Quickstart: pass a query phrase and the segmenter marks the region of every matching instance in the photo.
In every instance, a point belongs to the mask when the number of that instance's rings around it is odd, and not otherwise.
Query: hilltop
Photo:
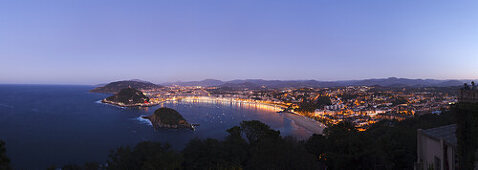
[[[174,82],[164,83],[161,85],[170,86],[178,85],[181,86],[203,86],[207,87],[214,86],[219,86],[223,84],[224,84],[224,82],[220,80],[212,79],[204,79],[206,80],[197,81],[179,82]]]
[[[147,90],[164,87],[150,82],[138,80],[126,80],[124,81],[118,81],[109,83],[103,86],[94,88],[95,89],[90,90],[90,92],[103,93],[110,93],[112,94],[117,93],[122,89],[128,88],[128,87],[140,90]]]
[[[149,98],[146,96],[140,91],[136,89],[127,87],[121,90],[116,94],[112,96],[106,98],[101,102],[108,103],[124,107],[134,106],[138,106],[146,104],[150,103],[149,102]]]

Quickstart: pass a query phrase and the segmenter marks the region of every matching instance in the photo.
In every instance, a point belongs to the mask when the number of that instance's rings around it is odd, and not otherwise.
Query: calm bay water
[[[191,101],[167,102],[162,105],[149,108],[121,108],[96,102],[109,95],[88,92],[93,86],[21,85],[0,85],[0,140],[4,140],[7,145],[7,153],[15,169],[43,169],[52,165],[59,166],[70,163],[81,164],[92,161],[105,162],[111,149],[126,145],[133,145],[142,141],[157,141],[170,143],[175,149],[182,149],[191,138],[213,138],[222,139],[227,135],[226,129],[237,125],[244,120],[259,120],[280,131],[284,135],[304,136],[311,135],[307,131],[294,125],[292,121],[272,110],[254,105],[231,102]],[[153,129],[149,122],[141,119],[140,116],[152,114],[154,110],[163,106],[172,108],[180,112],[188,122],[201,124],[196,131],[176,129],[163,129],[157,130]]]

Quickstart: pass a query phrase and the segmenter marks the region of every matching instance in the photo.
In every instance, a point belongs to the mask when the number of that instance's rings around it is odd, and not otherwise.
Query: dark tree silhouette
[[[182,156],[177,152],[171,149],[168,144],[163,144],[156,142],[141,142],[132,149],[128,147],[121,147],[117,149],[110,154],[110,159],[108,162],[109,169],[180,169],[182,161]]]
[[[0,141],[0,169],[11,169],[10,165],[10,161],[6,154],[5,142],[4,141]]]

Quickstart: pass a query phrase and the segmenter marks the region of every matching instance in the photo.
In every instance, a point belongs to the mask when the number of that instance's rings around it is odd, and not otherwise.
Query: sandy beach
[[[292,113],[284,112],[283,114],[289,119],[293,121],[296,125],[301,127],[308,131],[312,134],[322,134],[323,130],[325,127],[326,126],[317,121],[310,119],[307,118],[303,116]]]

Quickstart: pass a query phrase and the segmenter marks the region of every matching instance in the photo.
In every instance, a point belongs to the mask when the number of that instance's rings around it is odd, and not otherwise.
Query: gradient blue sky
[[[67,0],[47,1],[0,0],[0,83],[96,84],[116,80],[139,78],[157,83],[180,80],[184,81],[211,78],[226,80],[251,78],[274,79],[295,79],[338,80],[391,77],[451,79],[478,79],[478,1],[404,0],[331,0],[295,1],[272,0],[268,1],[254,0],[215,1],[201,0],[140,1],[106,0]]]

